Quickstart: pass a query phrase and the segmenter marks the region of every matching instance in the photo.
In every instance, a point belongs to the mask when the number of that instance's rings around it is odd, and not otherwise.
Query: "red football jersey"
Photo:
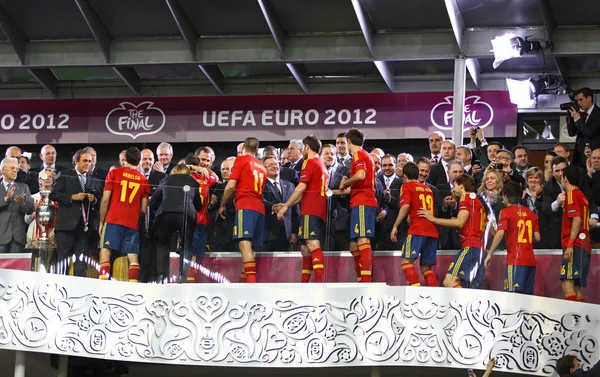
[[[417,211],[422,208],[426,209],[433,214],[435,206],[434,203],[434,196],[432,190],[426,185],[416,181],[412,181],[403,184],[401,187],[400,196],[400,206],[409,205],[410,207],[408,215],[410,218],[410,223],[408,231],[408,234],[413,235],[425,236],[435,238],[439,238],[439,233],[437,228],[433,223],[426,219],[418,216]]]
[[[262,196],[263,191],[267,174],[263,164],[255,157],[249,155],[246,155],[235,158],[231,171],[230,179],[237,181],[235,192],[235,206],[236,210],[251,210],[256,211],[264,215],[265,211]]]
[[[196,224],[203,225],[209,225],[210,223],[208,212],[208,206],[210,199],[209,189],[217,183],[217,178],[213,176],[206,177],[202,175],[197,172],[193,172],[192,177],[199,183],[200,189],[200,196],[202,204],[202,210],[197,211],[196,220]]]
[[[375,193],[376,184],[375,181],[375,169],[374,164],[368,152],[363,149],[361,149],[353,155],[352,164],[350,170],[350,178],[357,172],[361,170],[365,170],[365,179],[354,184],[351,189],[350,209],[361,205],[366,206],[379,207]]]
[[[104,191],[112,191],[108,211],[106,215],[105,222],[117,225],[121,225],[134,230],[139,230],[139,223],[141,204],[142,198],[148,198],[150,193],[150,189],[148,181],[145,176],[136,170],[126,167],[111,170],[107,176]]]
[[[460,201],[458,211],[465,210],[469,212],[469,218],[463,227],[459,231],[461,243],[461,247],[471,247],[483,249],[483,239],[487,221],[487,216],[486,211],[478,198],[476,196],[473,192],[474,199],[469,194],[463,195]]]
[[[539,232],[538,218],[529,208],[519,205],[512,205],[501,210],[498,223],[498,230],[504,230],[507,253],[507,264],[511,265],[526,266],[536,266],[536,262],[533,249],[533,232]]]
[[[573,189],[573,190],[566,192],[566,197],[564,203],[561,234],[561,240],[563,249],[567,248],[567,243],[570,237],[572,222],[574,217],[580,217],[582,221],[578,235],[575,239],[575,246],[585,249],[589,253],[591,253],[591,246],[589,228],[589,203],[587,197],[578,189]],[[580,239],[581,235],[583,235],[584,239]]]
[[[327,211],[327,198],[326,193],[328,186],[329,176],[323,162],[317,157],[303,161],[303,164],[299,182],[307,184],[307,189],[303,192],[300,207],[300,216],[308,215],[320,217],[324,221],[326,221]]]

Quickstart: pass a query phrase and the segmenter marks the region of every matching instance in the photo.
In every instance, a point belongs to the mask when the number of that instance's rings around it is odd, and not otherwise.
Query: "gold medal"
[[[85,226],[84,228],[84,232],[87,232],[88,230],[88,226]]]

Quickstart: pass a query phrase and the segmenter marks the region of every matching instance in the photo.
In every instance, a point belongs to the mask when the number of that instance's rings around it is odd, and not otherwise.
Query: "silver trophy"
[[[37,240],[37,248],[32,251],[31,268],[32,271],[49,273],[56,273],[56,255],[53,243],[49,236],[55,226],[56,216],[56,207],[54,202],[50,201],[49,197],[50,191],[45,190],[40,192],[41,197],[35,208],[35,214],[36,230],[34,236]]]
[[[55,225],[56,212],[56,208],[53,202],[50,201],[49,198],[50,191],[40,191],[41,198],[36,207],[35,212],[35,220],[37,225],[40,230],[39,241],[48,241],[48,235]]]

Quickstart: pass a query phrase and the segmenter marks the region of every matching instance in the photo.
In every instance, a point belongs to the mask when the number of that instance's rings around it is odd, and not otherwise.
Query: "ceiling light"
[[[541,51],[542,47],[541,42],[528,40],[528,37],[522,38],[513,33],[507,33],[500,37],[496,37],[491,41],[495,58],[493,65],[494,70],[495,69],[506,60],[513,58],[522,56],[531,52]]]

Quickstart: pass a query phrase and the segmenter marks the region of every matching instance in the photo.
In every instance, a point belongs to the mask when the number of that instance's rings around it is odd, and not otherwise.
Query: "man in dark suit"
[[[335,146],[337,150],[337,160],[336,160],[339,165],[347,167],[349,169],[352,164],[352,156],[349,152],[345,132],[341,132],[343,133],[338,134],[336,138],[336,144]]]
[[[235,206],[233,201],[229,201],[226,206],[226,218],[224,219],[216,213],[211,215],[212,224],[209,228],[209,247],[211,251],[222,252],[230,252],[237,251],[237,247],[233,241],[231,236],[233,233],[233,220],[235,217]],[[231,173],[231,169],[235,157],[229,157],[221,163],[221,182],[214,185],[214,194],[217,198],[217,207],[220,205],[223,194]]]
[[[302,155],[303,145],[302,140],[291,140],[288,149],[288,158],[289,162],[284,166],[296,170],[297,174],[300,175],[304,159]]]
[[[431,164],[430,159],[422,157],[416,160],[415,162],[419,168],[419,174],[418,181],[423,184],[426,184],[432,191],[434,198],[438,198],[438,191],[437,187],[427,182],[427,180],[430,174]],[[435,212],[434,216],[438,216],[437,206],[435,208]]]
[[[283,203],[286,203],[294,191],[295,187],[293,184],[280,178],[279,173],[279,162],[273,155],[262,159],[267,173],[267,178],[263,193],[263,202],[265,206],[265,235],[263,247],[264,251],[285,251],[289,250],[289,246],[296,244],[298,227],[299,209],[296,204],[291,211],[286,212],[283,220],[277,220],[277,214]]]
[[[153,209],[149,207],[145,214],[140,216],[140,252],[139,256],[140,270],[140,282],[151,282],[157,280],[156,265],[156,247],[157,241],[156,232],[153,225],[156,214],[156,208]],[[166,174],[153,169],[154,161],[154,155],[151,149],[143,149],[141,152],[141,173],[148,179],[150,187],[150,197],[154,194],[162,179],[166,177]]]
[[[39,172],[44,169],[49,169],[53,170],[57,174],[61,172],[70,169],[56,164],[57,154],[56,149],[51,145],[46,145],[42,147],[39,157],[42,161],[42,165],[29,169],[29,182],[35,183],[35,186],[30,184],[30,189],[32,190],[32,194],[36,193],[40,190],[37,186]]]
[[[325,241],[326,245],[324,250],[332,250],[337,251],[348,250],[349,246],[349,238],[350,216],[349,208],[350,204],[350,195],[338,196],[334,195],[328,199],[329,213],[329,221],[326,225],[329,229],[329,237]],[[350,172],[349,168],[337,162],[337,158],[336,147],[331,144],[324,144],[321,150],[321,158],[328,172],[330,178],[328,188],[332,190],[337,190],[343,177],[350,177]]]
[[[454,182],[456,178],[464,173],[462,162],[455,160],[448,163],[448,174],[449,182],[437,186],[438,191],[435,200],[439,218],[443,218],[450,219],[458,215],[458,203],[452,191],[454,188]],[[459,228],[450,228],[442,226],[438,226],[439,232],[438,244],[440,249],[447,250],[456,250],[460,248],[460,243]]]
[[[279,174],[280,178],[286,181],[290,182],[295,186],[297,186],[299,182],[299,172],[295,169],[285,166],[280,166],[280,170]],[[273,146],[268,146],[263,149],[263,160],[267,157],[274,157],[277,159],[278,154],[276,148]]]
[[[383,198],[386,213],[381,223],[379,232],[376,231],[378,241],[376,246],[378,250],[400,250],[402,242],[407,234],[408,227],[406,221],[401,222],[398,232],[398,238],[397,242],[391,241],[390,236],[391,231],[400,209],[399,205],[400,191],[403,182],[402,178],[398,177],[395,172],[396,166],[396,161],[394,156],[388,154],[383,157],[381,165],[382,173],[377,178],[384,187]]]
[[[18,169],[18,160],[12,157],[7,157],[2,160],[0,167],[2,171],[2,182],[0,185],[0,253],[22,253],[26,243],[26,238],[27,226],[25,222],[25,215],[29,215],[33,213],[34,209],[33,201],[28,186],[23,183],[15,181]]]
[[[567,122],[568,126],[568,132],[570,136],[576,136],[575,149],[572,164],[585,169],[585,156],[584,154],[587,143],[592,150],[600,147],[600,107],[596,106],[593,101],[593,91],[589,88],[585,87],[580,89],[575,92],[575,98],[582,112],[576,111],[573,107],[569,111],[570,115],[573,119],[573,122]]]
[[[173,149],[171,145],[166,142],[161,142],[157,148],[157,157],[158,159],[153,166],[153,169],[165,173],[167,176],[176,165],[172,163],[173,153]]]
[[[427,182],[435,186],[437,186],[444,183],[448,183],[447,171],[449,162],[454,160],[456,148],[454,143],[450,140],[445,140],[442,144],[441,152],[442,158],[439,163],[435,164],[431,166],[430,174]]]
[[[561,233],[563,204],[565,200],[565,193],[562,187],[562,176],[563,170],[567,167],[568,163],[564,157],[558,156],[553,158],[551,166],[552,166],[553,175],[544,186],[543,190],[542,207],[542,212],[539,218],[540,222],[540,229],[542,237],[539,248],[544,248],[561,249],[561,241],[560,237]]]
[[[58,208],[55,231],[58,261],[63,263],[73,255],[77,256],[74,263],[74,276],[86,276],[87,264],[80,256],[88,257],[90,246],[96,246],[89,244],[91,233],[98,233],[98,229],[91,226],[98,223],[98,207],[101,197],[99,181],[89,177],[88,171],[92,160],[90,153],[78,150],[73,157],[75,169],[62,171],[58,176],[49,197],[58,204]],[[60,272],[66,273],[66,263]]]

